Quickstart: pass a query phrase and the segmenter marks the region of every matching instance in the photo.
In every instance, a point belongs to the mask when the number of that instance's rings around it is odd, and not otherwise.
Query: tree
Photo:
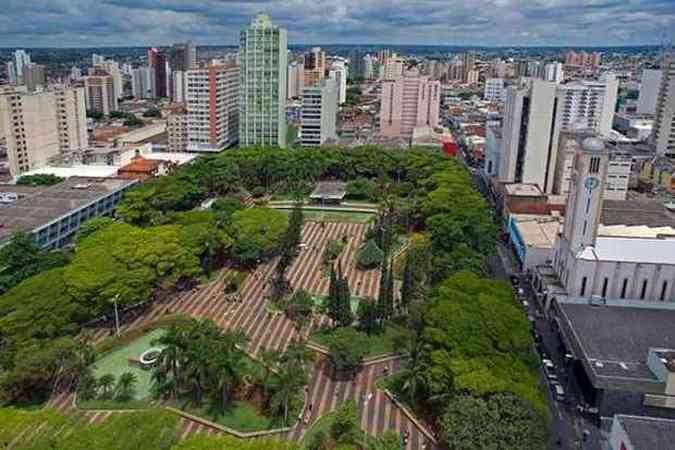
[[[16,183],[17,185],[40,186],[50,186],[62,182],[64,178],[56,176],[52,174],[38,174],[34,175],[26,175],[22,176],[18,179]]]
[[[337,443],[349,442],[353,442],[357,440],[357,435],[360,431],[359,426],[359,415],[357,406],[354,401],[347,401],[336,412],[335,420],[331,427],[331,434]]]
[[[76,391],[79,399],[85,401],[94,399],[96,395],[98,383],[96,379],[91,372],[86,372],[80,379],[78,383]]]
[[[351,309],[351,297],[347,278],[342,276],[341,267],[338,261],[337,270],[331,268],[331,278],[329,286],[329,294],[327,302],[327,314],[337,326],[349,326],[353,321],[353,315]]]
[[[301,202],[295,202],[289,218],[289,223],[285,238],[284,239],[284,250],[295,256],[302,238],[301,236],[304,218],[303,215]]]
[[[408,306],[416,294],[417,284],[415,262],[414,255],[408,253],[406,257],[402,283],[400,292],[402,308],[406,310]]]
[[[346,196],[352,199],[361,200],[367,200],[376,201],[378,189],[376,182],[366,179],[358,179],[347,183],[346,189]]]
[[[548,447],[547,431],[548,427],[544,420],[526,402],[511,394],[497,394],[486,399],[462,395],[453,397],[446,408],[440,423],[440,433],[443,440],[451,448],[472,450],[489,449],[516,448],[530,450],[542,450]]]
[[[108,373],[101,376],[98,380],[98,385],[101,392],[101,398],[108,399],[112,398],[113,390],[114,385],[115,387],[115,375]]]
[[[104,114],[102,112],[90,110],[87,110],[86,112],[86,116],[95,120],[101,120],[104,116]]]
[[[285,310],[287,316],[294,324],[297,332],[299,333],[312,316],[314,303],[312,296],[308,292],[303,289],[298,289],[289,300]]]
[[[157,362],[153,371],[153,380],[157,386],[160,393],[171,398],[176,399],[178,386],[182,380],[181,366],[180,363],[184,356],[184,353],[188,344],[184,330],[172,324],[162,336],[152,342],[152,345],[158,345],[162,347]]]
[[[135,127],[144,125],[145,122],[134,115],[130,115],[124,120],[123,125],[126,127]]]
[[[377,303],[377,314],[380,324],[384,321],[388,320],[392,317],[394,308],[393,305],[393,274],[391,271],[391,266],[385,263],[381,272],[379,289]]]
[[[381,435],[376,437],[369,448],[369,450],[403,450],[402,439],[393,431],[388,431]]]
[[[143,117],[154,118],[161,118],[161,111],[157,108],[149,108],[144,111],[143,116]]]
[[[257,259],[270,256],[280,248],[282,238],[288,227],[288,218],[281,211],[260,207],[255,207],[237,211],[232,214],[232,225],[235,240],[233,248],[233,255],[243,263],[248,264],[254,263]]]
[[[134,397],[135,391],[135,385],[137,384],[138,380],[137,376],[132,372],[123,372],[117,380],[117,384],[115,388],[116,398],[123,401],[127,401]]]
[[[357,258],[357,265],[359,269],[364,270],[371,269],[379,266],[382,264],[384,257],[384,253],[373,239],[370,239],[363,244],[358,253]]]
[[[266,349],[261,352],[260,359],[262,367],[261,374],[261,384],[263,388],[263,395],[267,400],[268,394],[268,389],[270,376],[277,367],[279,363],[280,359],[280,355],[279,351]]]
[[[380,327],[378,321],[378,313],[377,304],[371,299],[364,299],[359,302],[358,313],[359,327],[369,336],[375,333]]]
[[[331,334],[328,347],[329,353],[329,357],[336,370],[341,371],[351,371],[357,368],[361,363],[368,351],[368,339],[365,334],[348,327],[346,328],[338,328]]]

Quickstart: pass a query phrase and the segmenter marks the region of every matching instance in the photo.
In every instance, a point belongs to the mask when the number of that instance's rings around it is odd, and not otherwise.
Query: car
[[[544,372],[545,375],[548,380],[556,380],[558,379],[557,375],[555,371],[555,366],[551,360],[549,359],[542,359],[542,364]]]
[[[555,399],[560,402],[565,402],[566,400],[565,392],[561,384],[556,381],[552,381],[550,385],[551,387],[551,391]]]
[[[527,301],[523,300],[522,303],[523,306],[526,310],[529,306],[529,303]]]

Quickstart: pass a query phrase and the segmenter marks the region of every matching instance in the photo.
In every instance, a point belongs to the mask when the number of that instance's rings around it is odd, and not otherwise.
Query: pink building
[[[433,81],[427,76],[421,76],[416,68],[405,72],[402,77],[392,80],[383,80],[382,85],[380,120],[380,134],[389,137],[407,137],[411,139],[414,127],[428,126],[435,127],[439,125],[440,81]]]

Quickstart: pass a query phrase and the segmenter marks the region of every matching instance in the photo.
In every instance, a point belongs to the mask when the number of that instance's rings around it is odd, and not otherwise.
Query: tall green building
[[[273,24],[267,15],[260,14],[252,22],[250,26],[241,32],[239,53],[240,65],[239,143],[242,147],[255,145],[286,147],[287,54],[287,31]]]

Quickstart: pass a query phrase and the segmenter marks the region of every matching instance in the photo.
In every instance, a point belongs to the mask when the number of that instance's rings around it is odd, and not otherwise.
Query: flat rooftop
[[[619,225],[636,226],[643,225],[651,227],[675,227],[675,214],[669,213],[664,206],[663,201],[653,200],[604,200],[602,210],[601,223],[606,226]]]
[[[675,420],[638,416],[633,416],[618,414],[616,418],[628,436],[632,448],[639,450],[665,450],[671,448],[675,442]]]
[[[553,248],[558,231],[561,229],[561,218],[552,216],[519,214],[512,214],[511,216],[516,223],[524,243],[528,246],[539,248]]]
[[[72,177],[55,185],[44,187],[30,187],[11,185],[0,185],[0,193],[5,194],[14,193],[18,195],[18,200],[0,206],[0,242],[5,241],[18,231],[32,231],[60,218],[73,210],[87,205],[110,193],[135,183],[135,181],[125,180],[114,178],[100,178]]]
[[[589,304],[587,299],[562,298],[557,300],[561,329],[566,340],[573,350],[576,358],[586,362],[586,367],[590,369],[596,377],[616,378],[623,380],[644,380],[659,384],[656,377],[647,366],[649,348],[675,348],[675,305],[660,303],[649,303],[626,300],[619,304],[608,301],[607,305],[596,306]]]
[[[346,194],[346,183],[342,182],[320,182],[316,184],[315,188],[311,194],[309,198],[316,199],[335,199],[342,200]]]
[[[602,236],[598,236],[594,247],[588,247],[577,257],[586,260],[597,261],[658,264],[675,265],[675,238],[655,238]]]

